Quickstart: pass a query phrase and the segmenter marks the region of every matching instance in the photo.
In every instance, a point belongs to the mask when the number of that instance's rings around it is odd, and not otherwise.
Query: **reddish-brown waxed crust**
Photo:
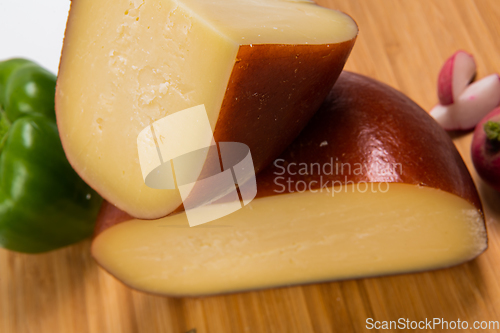
[[[286,161],[279,164],[286,167],[287,163],[318,163],[322,165],[338,158],[338,163],[348,163],[352,166],[357,163],[374,166],[378,163],[401,163],[402,173],[381,174],[374,169],[358,174],[338,174],[282,175],[296,182],[302,180],[309,184],[313,181],[319,182],[312,189],[319,188],[322,175],[324,181],[340,181],[343,185],[346,181],[359,182],[371,182],[406,183],[437,188],[464,198],[482,212],[481,202],[471,177],[461,157],[447,133],[422,109],[405,95],[386,85],[364,76],[344,71],[319,110],[298,137],[277,159]],[[282,186],[275,184],[275,179],[282,170],[272,164],[257,175],[257,197],[261,197],[285,193]],[[101,231],[114,224],[111,220],[122,222],[127,219],[116,219],[115,207],[105,203],[99,219],[97,230]]]
[[[99,212],[96,221],[96,225],[94,229],[94,237],[101,233],[103,231],[117,224],[133,219],[133,217],[126,213],[121,210],[107,201],[103,201]]]
[[[257,173],[269,164],[293,141],[322,104],[341,72],[355,42],[355,38],[351,40],[336,44],[314,45],[244,45],[240,46],[232,73],[228,85],[214,133],[215,142],[239,142],[248,145],[252,154],[254,165]]]
[[[322,106],[298,137],[280,156],[285,167],[289,163],[318,163],[322,165],[338,158],[338,162],[351,165],[351,174],[346,176],[348,169],[346,165],[343,174],[322,175],[324,180],[346,182],[393,182],[420,185],[443,190],[464,198],[482,212],[481,202],[474,184],[466,166],[448,134],[423,109],[402,93],[380,82],[355,73],[343,72]],[[273,164],[258,175],[258,197],[267,196],[282,192],[283,188],[274,183],[276,173],[281,173],[281,169]],[[302,180],[309,184],[313,181],[320,181],[320,176],[316,173],[311,175],[282,175],[290,178],[295,182]],[[385,165],[394,165],[398,163],[402,166],[396,168],[398,172],[383,174],[377,171],[376,166]],[[358,175],[353,172],[355,163],[374,167]],[[320,188],[319,184],[311,188]]]

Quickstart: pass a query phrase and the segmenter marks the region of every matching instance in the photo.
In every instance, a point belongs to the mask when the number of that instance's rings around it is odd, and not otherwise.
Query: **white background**
[[[36,61],[41,65],[54,73],[57,73],[66,23],[71,0],[0,0],[0,61],[14,57],[21,57]]]

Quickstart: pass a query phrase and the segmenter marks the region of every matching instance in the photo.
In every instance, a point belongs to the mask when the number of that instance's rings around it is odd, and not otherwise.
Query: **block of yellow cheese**
[[[190,228],[184,213],[149,221],[134,219],[107,203],[102,209],[91,251],[100,265],[129,286],[148,292],[177,296],[215,294],[342,279],[420,271],[452,266],[474,258],[487,248],[487,239],[481,204],[475,187],[463,161],[446,132],[423,110],[401,93],[380,83],[360,75],[344,72],[318,112],[296,140],[268,167],[257,175],[257,198],[240,210],[212,222]]]
[[[131,215],[143,218],[156,218],[167,215],[182,204],[178,189],[156,189],[146,186],[141,173],[136,139],[140,132],[158,120],[188,108],[204,105],[216,141],[245,143],[250,149],[256,171],[263,169],[293,140],[318,108],[340,73],[357,36],[357,26],[350,17],[340,12],[323,8],[310,1],[266,0],[108,0],[81,0],[72,2],[63,48],[56,94],[57,121],[64,149],[71,164],[83,179],[106,199]],[[175,144],[191,139],[179,136]]]

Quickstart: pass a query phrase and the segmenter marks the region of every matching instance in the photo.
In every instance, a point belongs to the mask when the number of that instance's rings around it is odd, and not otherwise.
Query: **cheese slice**
[[[191,228],[184,213],[153,221],[129,220],[106,230],[95,239],[92,248],[93,255],[102,266],[129,286],[147,292],[177,296],[214,294],[350,278],[427,270],[451,266],[473,258],[486,248],[484,223],[481,215],[473,205],[454,195],[440,190],[404,184],[371,183],[374,191],[355,185],[260,198],[234,213],[213,222]]]
[[[143,218],[157,218],[168,214],[182,204],[178,189],[156,189],[146,186],[141,170],[137,145],[138,134],[160,119],[186,109],[204,105],[216,141],[244,143],[250,148],[256,171],[263,169],[293,140],[318,108],[340,73],[356,38],[357,26],[350,17],[340,12],[323,8],[309,1],[265,0],[126,0],[83,0],[72,2],[59,71],[56,98],[57,121],[64,149],[71,164],[83,179],[106,199],[131,215]],[[173,142],[180,145],[190,139],[184,133]]]

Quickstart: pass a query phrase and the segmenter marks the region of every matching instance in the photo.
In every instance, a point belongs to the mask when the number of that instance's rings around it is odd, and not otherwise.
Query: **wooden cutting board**
[[[366,332],[366,318],[382,321],[402,318],[417,321],[439,317],[449,321],[468,320],[470,326],[475,321],[500,321],[500,199],[500,195],[483,184],[474,173],[486,209],[490,248],[474,261],[452,268],[432,272],[309,285],[213,297],[176,299],[149,295],[129,289],[99,268],[90,256],[89,241],[43,255],[26,255],[0,250],[0,333],[34,332],[39,333],[103,333],[162,332],[184,333],[196,328],[197,333],[281,332],[285,333],[300,332]],[[437,101],[436,80],[441,64],[457,49],[464,49],[475,55],[478,66],[478,78],[500,71],[500,0],[317,0],[321,5],[342,10],[356,19],[360,29],[360,34],[346,68],[375,78],[401,90],[428,111]],[[454,139],[470,170],[470,134]],[[481,332],[497,332],[485,329]]]

